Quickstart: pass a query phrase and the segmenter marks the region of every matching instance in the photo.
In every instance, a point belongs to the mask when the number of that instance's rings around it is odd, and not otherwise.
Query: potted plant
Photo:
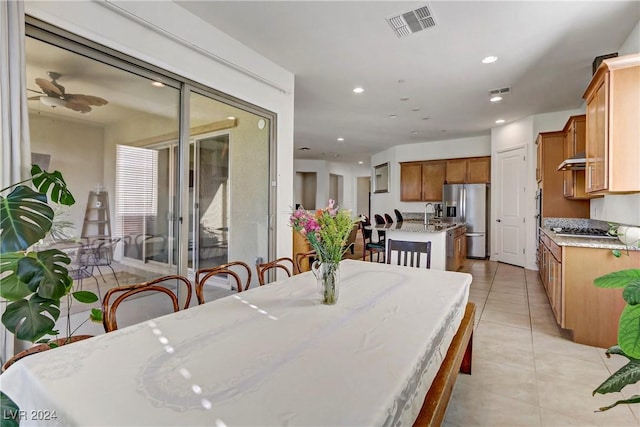
[[[0,270],[1,278],[0,295],[8,302],[1,320],[4,326],[19,339],[36,343],[49,342],[42,337],[59,334],[54,328],[60,314],[60,302],[63,297],[74,298],[83,303],[91,303],[99,300],[94,293],[86,291],[72,292],[73,280],[70,276],[67,267],[71,261],[68,255],[57,249],[34,250],[34,245],[43,239],[51,229],[54,221],[54,211],[47,201],[69,206],[73,205],[75,201],[60,172],[56,171],[52,173],[44,171],[38,165],[32,165],[31,178],[0,190]],[[90,319],[101,322],[101,311],[93,308]],[[66,341],[72,333],[68,325]],[[34,188],[29,187],[26,183],[32,183]]]
[[[628,363],[615,372],[593,391],[593,396],[597,393],[603,394],[621,391],[627,385],[634,384],[640,380],[640,268],[633,268],[610,273],[595,279],[594,284],[602,288],[623,288],[623,295],[626,305],[620,316],[618,331],[618,344],[607,349],[606,354],[608,358],[613,354],[620,355],[628,359]],[[629,238],[628,228],[613,225],[609,233],[619,237],[621,241],[627,245],[627,253],[630,243],[640,248],[640,243],[636,237]],[[640,395],[634,395],[627,399],[619,400],[610,405],[599,408],[599,411],[605,411],[621,404],[631,404],[640,403]],[[623,254],[618,250],[613,250],[614,256],[619,257]]]
[[[1,319],[3,325],[18,338],[43,345],[49,348],[68,343],[73,339],[69,321],[67,319],[67,337],[53,341],[42,337],[59,334],[54,328],[60,314],[60,302],[63,297],[67,297],[69,306],[72,298],[84,303],[92,303],[99,300],[94,293],[86,291],[72,292],[73,281],[66,267],[71,261],[67,254],[57,249],[33,250],[34,245],[43,239],[51,230],[54,220],[54,211],[48,203],[48,196],[52,202],[67,206],[73,205],[75,201],[60,172],[45,172],[38,165],[32,165],[31,178],[0,190],[0,296],[6,300],[7,305]],[[19,426],[19,407],[7,396],[0,391],[1,426]],[[99,322],[103,319],[100,309],[91,309],[90,319]],[[34,189],[26,184],[33,184]]]

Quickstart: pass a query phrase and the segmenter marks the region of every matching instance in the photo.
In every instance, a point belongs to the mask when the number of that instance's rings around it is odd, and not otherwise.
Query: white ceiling
[[[581,97],[590,79],[593,58],[618,50],[640,18],[640,1],[552,1],[466,2],[334,1],[179,1],[180,5],[295,74],[295,148],[310,147],[309,151],[295,150],[295,158],[305,158],[368,162],[370,155],[395,145],[489,134],[497,118],[504,118],[508,122],[534,114],[578,108],[583,104]],[[430,6],[438,25],[399,40],[384,18],[425,5]],[[513,89],[500,103],[493,104],[488,101],[488,90],[507,86]],[[494,54],[500,59],[491,65],[482,64],[481,59]],[[359,84],[366,90],[357,96],[351,90]],[[343,144],[336,141],[337,137],[345,137]]]

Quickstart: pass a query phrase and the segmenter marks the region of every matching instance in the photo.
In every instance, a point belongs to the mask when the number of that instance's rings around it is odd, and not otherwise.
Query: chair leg
[[[115,271],[111,265],[107,265],[111,270],[116,281],[118,288],[120,285]]]
[[[102,301],[101,293],[99,283],[96,277],[92,275],[90,276],[95,280],[98,293],[99,299],[99,301]]]

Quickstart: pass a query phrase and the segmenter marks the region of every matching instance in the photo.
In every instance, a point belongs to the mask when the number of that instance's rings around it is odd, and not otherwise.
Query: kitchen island
[[[421,242],[431,242],[431,269],[440,270],[446,270],[448,265],[447,260],[447,255],[449,255],[449,265],[451,265],[451,257],[454,256],[454,242],[451,242],[447,248],[447,233],[464,226],[464,224],[450,223],[437,223],[425,225],[423,221],[405,221],[391,224],[372,226],[370,229],[385,233],[385,243],[387,239]],[[391,261],[396,263],[395,256]],[[421,264],[424,265],[424,260],[421,260]]]

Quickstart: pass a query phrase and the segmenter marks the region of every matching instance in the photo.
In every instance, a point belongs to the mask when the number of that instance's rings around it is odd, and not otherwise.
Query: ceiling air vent
[[[492,90],[489,91],[489,95],[492,96],[498,95],[502,96],[503,95],[510,94],[511,92],[511,87],[503,87],[505,88],[501,88]]]
[[[435,26],[436,24],[435,18],[428,7],[426,5],[419,8],[386,18],[387,22],[389,23],[396,34],[400,39],[419,31]]]

